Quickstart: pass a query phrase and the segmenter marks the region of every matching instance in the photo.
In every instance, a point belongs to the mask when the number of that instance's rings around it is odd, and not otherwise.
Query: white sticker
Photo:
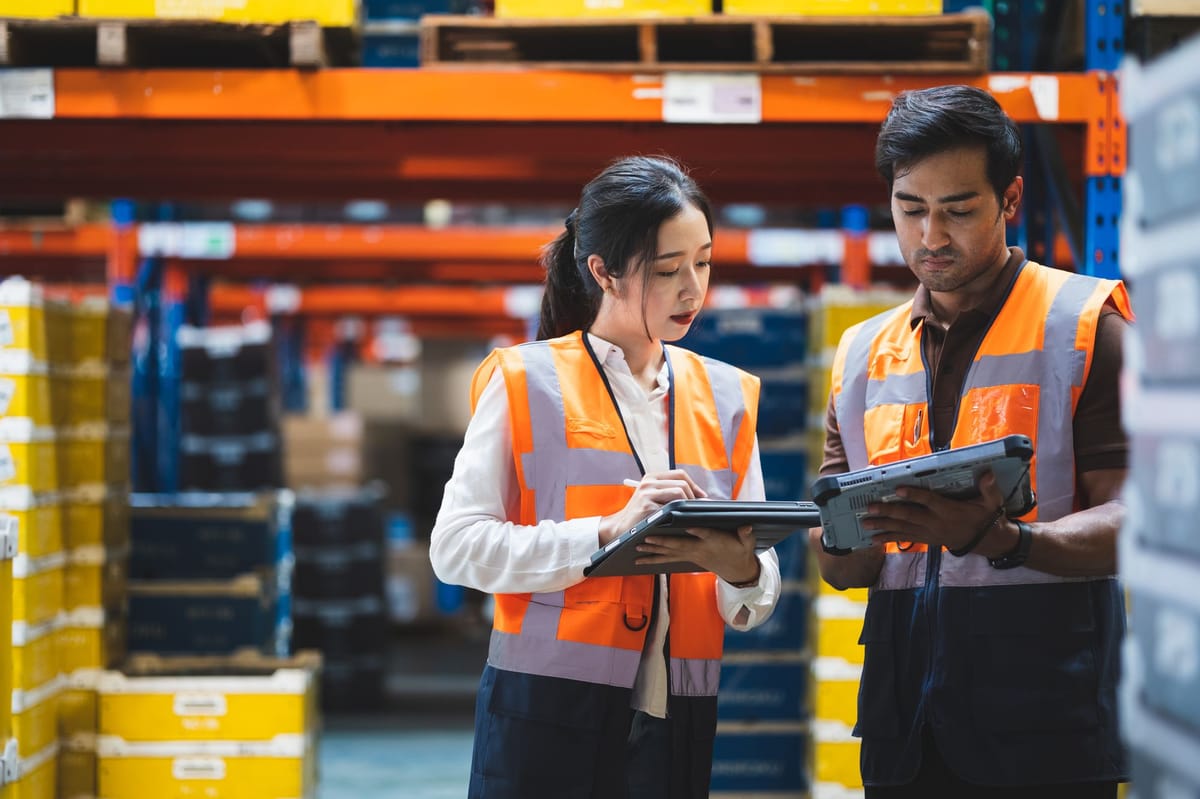
[[[7,415],[11,401],[16,391],[16,381],[6,378],[0,378],[0,416]]]
[[[9,346],[14,343],[15,337],[13,327],[9,313],[7,309],[0,309],[0,347]]]
[[[844,238],[842,232],[834,230],[782,230],[761,229],[749,231],[747,245],[748,259],[754,266],[800,266],[812,264],[837,264],[844,260]]]
[[[212,693],[181,692],[175,695],[173,704],[175,715],[180,716],[223,716],[227,714],[227,704],[224,695]]]
[[[299,287],[289,284],[276,284],[267,288],[264,296],[267,309],[271,314],[288,314],[297,312],[301,306],[302,296]]]
[[[224,780],[226,775],[226,767],[223,759],[215,757],[183,757],[174,759],[172,769],[174,778],[179,781],[194,780]]]
[[[5,444],[0,444],[0,482],[7,482],[16,477],[16,465],[10,447]]]
[[[674,123],[727,124],[755,124],[762,122],[762,102],[761,77],[756,74],[713,75],[690,73],[669,73],[664,76],[663,91],[663,121]]]
[[[231,258],[236,250],[236,228],[231,222],[192,222],[188,223],[145,223],[138,226],[139,253],[144,256],[179,257],[183,258],[221,260]]]
[[[1059,84],[1057,76],[1041,75],[1035,75],[1030,80],[1030,89],[1033,100],[1040,119],[1050,121],[1057,120],[1059,116]]]
[[[0,69],[0,118],[17,118],[52,119],[55,115],[54,75],[52,69]]]

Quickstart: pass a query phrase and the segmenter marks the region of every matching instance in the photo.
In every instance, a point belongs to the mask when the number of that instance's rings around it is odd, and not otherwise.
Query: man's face
[[[1017,177],[999,200],[987,178],[985,148],[971,145],[930,155],[896,172],[892,186],[891,210],[900,246],[907,266],[931,292],[952,293],[985,283],[994,269],[1002,266],[1007,258],[1005,225],[1016,214],[1021,192],[1021,179]]]

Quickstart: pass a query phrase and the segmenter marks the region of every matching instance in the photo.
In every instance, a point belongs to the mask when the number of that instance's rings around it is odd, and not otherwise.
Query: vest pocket
[[[1086,730],[1098,727],[1099,676],[1097,666],[1097,624],[1087,583],[1057,583],[970,589],[969,691],[977,722],[983,728],[1004,732]]]
[[[865,648],[858,700],[858,718],[854,733],[866,737],[894,738],[899,736],[900,725],[896,675],[897,669],[894,634],[894,602],[897,591],[873,591],[868,603],[859,642]]]

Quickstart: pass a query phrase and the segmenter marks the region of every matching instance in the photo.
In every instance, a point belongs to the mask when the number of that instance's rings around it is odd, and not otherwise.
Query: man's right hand
[[[633,494],[623,509],[617,513],[602,518],[599,527],[599,545],[602,547],[629,530],[660,507],[674,500],[704,498],[708,496],[684,470],[676,469],[647,475],[637,483]]]

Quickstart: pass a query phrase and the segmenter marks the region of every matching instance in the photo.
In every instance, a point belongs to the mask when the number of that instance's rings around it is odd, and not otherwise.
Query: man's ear
[[[1017,175],[1007,188],[1002,196],[1002,213],[1007,221],[1011,221],[1015,217],[1020,205],[1023,194],[1023,178]]]

